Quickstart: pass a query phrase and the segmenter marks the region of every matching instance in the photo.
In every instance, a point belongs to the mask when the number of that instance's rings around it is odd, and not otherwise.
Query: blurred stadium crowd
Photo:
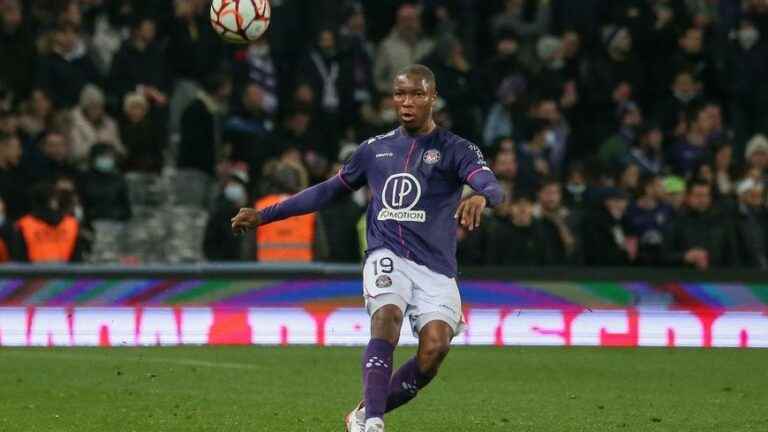
[[[0,0],[0,195],[3,200],[0,260],[130,262],[221,260],[299,260],[358,261],[364,245],[364,190],[320,213],[250,237],[232,237],[228,220],[239,206],[263,204],[334,175],[360,141],[395,128],[398,121],[388,93],[394,71],[418,61],[434,69],[439,85],[438,122],[481,145],[508,194],[508,202],[487,214],[479,232],[460,232],[459,262],[478,265],[548,265],[736,267],[767,268],[768,216],[764,202],[768,147],[768,0],[439,0],[405,1],[272,0],[273,20],[267,37],[251,46],[224,45],[209,26],[207,0]]]

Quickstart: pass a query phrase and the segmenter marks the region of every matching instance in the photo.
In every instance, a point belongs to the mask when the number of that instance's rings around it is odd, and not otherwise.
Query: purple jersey
[[[411,136],[399,128],[392,132],[372,138],[361,145],[336,177],[306,190],[285,201],[262,212],[264,223],[320,209],[334,200],[339,194],[368,185],[373,196],[367,214],[367,229],[368,253],[380,248],[388,248],[397,255],[423,265],[436,272],[452,277],[456,276],[456,237],[458,222],[454,217],[461,197],[463,184],[468,184],[476,191],[486,197],[489,205],[494,206],[502,202],[503,194],[479,147],[445,129],[437,128],[427,135]]]

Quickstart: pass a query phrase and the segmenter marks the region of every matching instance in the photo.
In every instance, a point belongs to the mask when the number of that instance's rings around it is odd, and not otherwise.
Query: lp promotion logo
[[[381,196],[384,208],[378,213],[378,220],[394,220],[404,222],[416,222],[423,223],[426,219],[425,211],[421,210],[412,210],[419,202],[421,195],[421,187],[417,179],[412,175],[408,173],[401,173],[390,176],[386,181]]]

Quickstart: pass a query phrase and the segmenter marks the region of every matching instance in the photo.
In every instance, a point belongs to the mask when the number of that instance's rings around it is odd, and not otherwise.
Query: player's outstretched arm
[[[495,207],[503,202],[504,198],[504,193],[495,176],[491,170],[482,166],[469,175],[466,181],[476,193],[462,200],[458,208],[454,217],[458,219],[461,225],[471,231],[479,227],[483,212],[487,206]]]
[[[352,191],[337,174],[332,178],[309,188],[275,205],[266,208],[260,211],[250,208],[242,208],[235,217],[231,219],[232,229],[237,235],[266,224],[288,218],[318,211],[328,206],[341,196]]]

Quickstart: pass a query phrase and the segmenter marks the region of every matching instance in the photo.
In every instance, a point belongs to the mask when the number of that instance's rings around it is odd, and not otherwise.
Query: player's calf
[[[398,341],[403,318],[403,312],[398,306],[389,304],[381,307],[373,314],[371,322],[371,331],[372,337],[365,352],[362,363],[365,405],[366,429],[369,421],[373,419],[382,419],[385,411],[393,365],[393,352]]]
[[[419,335],[419,348],[416,356],[401,366],[392,378],[387,402],[386,411],[391,411],[409,402],[416,397],[419,391],[428,385],[436,375],[440,365],[449,352],[453,330],[449,325],[441,321],[432,321],[422,328]]]

